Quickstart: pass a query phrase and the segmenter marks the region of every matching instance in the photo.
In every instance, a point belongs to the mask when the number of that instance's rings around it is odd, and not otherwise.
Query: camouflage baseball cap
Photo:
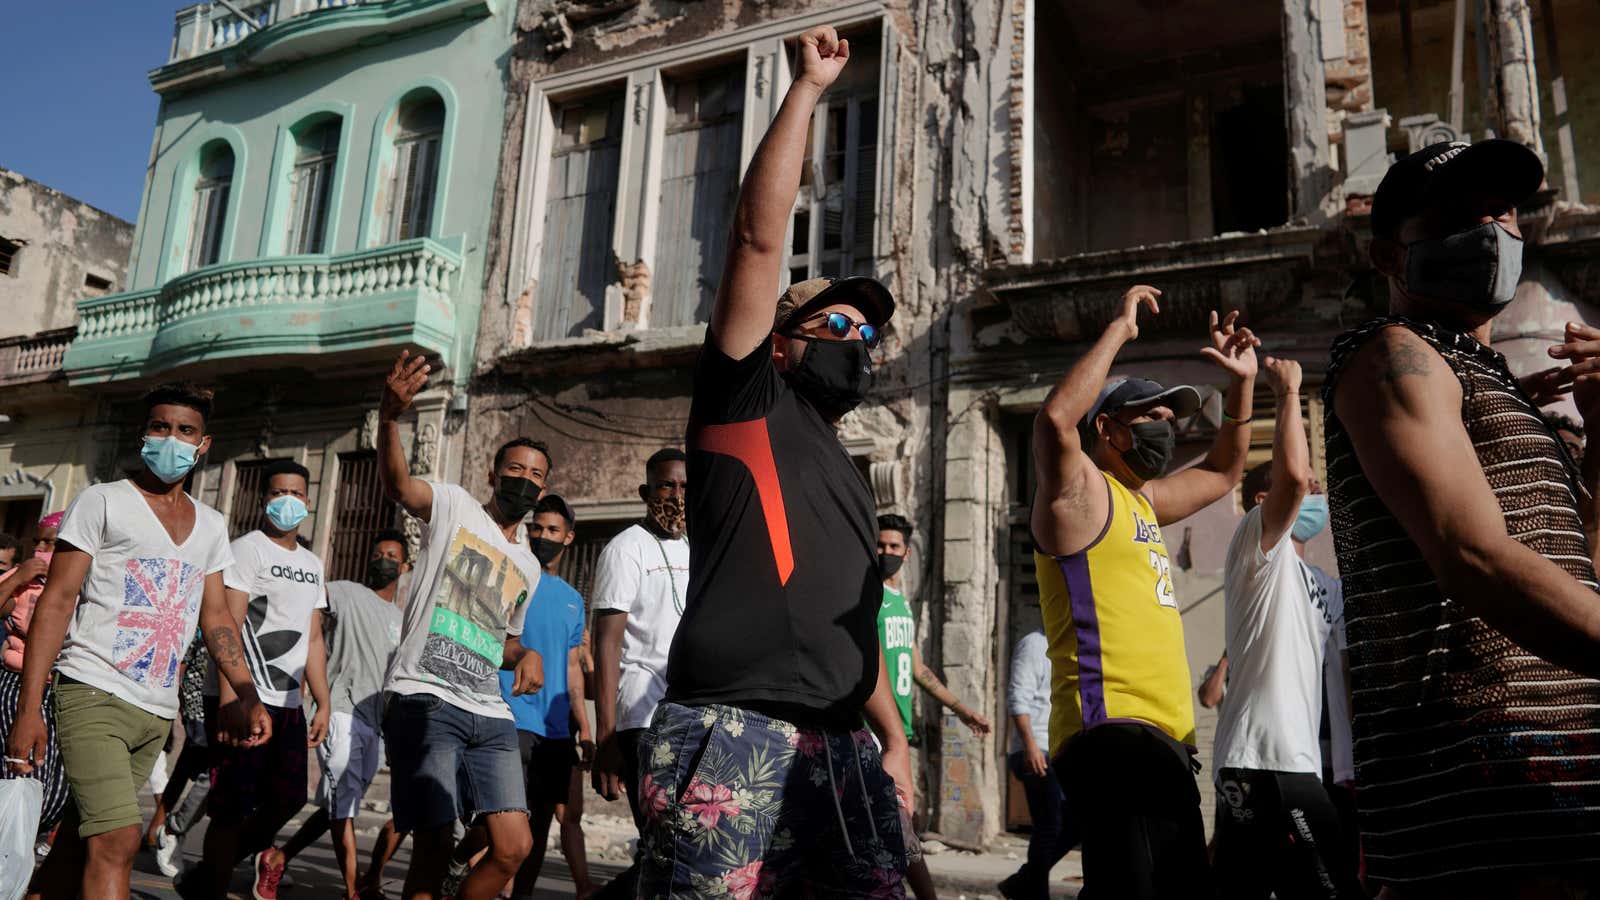
[[[799,321],[810,312],[838,303],[850,304],[860,310],[869,324],[881,327],[889,321],[895,311],[895,302],[887,287],[875,279],[862,276],[839,278],[823,276],[791,284],[779,298],[773,324],[773,332],[780,332],[789,325]]]

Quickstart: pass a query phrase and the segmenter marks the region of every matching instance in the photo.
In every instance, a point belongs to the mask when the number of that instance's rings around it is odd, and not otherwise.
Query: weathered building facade
[[[76,330],[75,301],[124,287],[134,225],[9,170],[0,169],[0,311],[0,443],[0,531],[25,538],[40,515],[63,508],[78,490],[90,483],[94,449],[91,442],[98,411],[93,394],[69,389],[62,375],[62,359]]]
[[[692,368],[716,285],[738,179],[789,83],[791,39],[812,24],[832,24],[852,41],[851,65],[819,106],[790,240],[789,275],[874,273],[896,292],[900,309],[879,355],[876,396],[839,428],[884,510],[907,513],[919,527],[908,572],[924,653],[955,689],[1000,723],[1011,644],[1039,621],[1025,513],[1032,484],[1027,431],[1045,392],[1110,318],[1113,302],[1131,282],[1161,286],[1163,312],[1124,353],[1115,370],[1207,386],[1222,381],[1199,354],[1208,310],[1239,310],[1272,352],[1304,362],[1314,451],[1320,469],[1320,382],[1332,336],[1385,306],[1385,291],[1366,264],[1367,201],[1392,154],[1441,134],[1508,134],[1549,149],[1571,130],[1575,150],[1552,154],[1552,189],[1524,212],[1530,258],[1519,302],[1505,317],[1506,351],[1525,365],[1568,317],[1592,319],[1589,263],[1597,221],[1565,179],[1600,152],[1577,117],[1537,115],[1550,79],[1535,66],[1543,18],[1562,16],[1562,52],[1592,60],[1600,29],[1577,1],[1552,0],[1535,17],[1523,2],[1419,3],[1397,0],[1204,0],[1132,7],[1114,2],[942,4],[910,0],[704,4],[683,0],[523,0],[519,8],[465,451],[466,471],[483,471],[497,442],[516,432],[542,437],[555,448],[553,485],[580,513],[577,575],[599,544],[638,515],[643,461],[656,447],[682,444]],[[984,741],[920,704],[930,827],[946,836],[981,844],[1021,810],[1006,788],[1004,727]],[[1220,561],[1240,512],[1233,497],[1170,529],[1192,670],[1198,673],[1221,652]],[[1484,62],[1453,79],[1435,27],[1443,15]],[[1207,444],[1221,407],[1212,400],[1185,432],[1181,451],[1193,460]],[[1256,455],[1264,460],[1273,429],[1264,384],[1257,402]],[[1320,538],[1312,555],[1331,569],[1331,542]],[[1202,758],[1209,764],[1210,716],[1202,716]],[[1451,120],[1447,97],[1460,96],[1467,112]]]
[[[502,75],[512,36],[511,17],[497,0],[253,0],[192,5],[177,11],[169,58],[148,76],[161,99],[126,290],[78,302],[79,327],[63,362],[68,382],[104,398],[92,475],[111,479],[136,462],[139,393],[157,381],[185,377],[217,388],[213,448],[192,477],[191,490],[224,513],[235,536],[257,526],[262,512],[262,474],[270,461],[289,457],[313,473],[307,535],[335,578],[360,576],[371,532],[402,523],[393,506],[382,499],[376,477],[376,407],[384,374],[402,349],[431,357],[437,375],[403,428],[418,475],[448,479],[460,470],[459,436],[478,320],[494,164],[505,106]]]

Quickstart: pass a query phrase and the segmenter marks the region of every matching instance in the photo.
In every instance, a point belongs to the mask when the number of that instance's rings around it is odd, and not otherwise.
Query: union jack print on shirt
[[[123,607],[118,616],[113,652],[113,662],[123,673],[142,684],[154,684],[170,689],[176,682],[178,668],[192,637],[194,614],[200,600],[203,575],[200,568],[175,558],[135,558],[126,563]]]

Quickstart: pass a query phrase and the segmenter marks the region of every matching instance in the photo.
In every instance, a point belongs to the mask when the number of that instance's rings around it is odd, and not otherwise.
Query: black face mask
[[[532,540],[531,545],[532,552],[542,567],[558,557],[566,545],[562,542],[541,537]]]
[[[499,476],[494,496],[495,503],[502,514],[511,522],[521,521],[536,504],[542,492],[541,487],[529,479],[515,476]]]
[[[873,382],[873,373],[869,350],[863,341],[834,341],[805,338],[807,346],[798,363],[785,374],[794,390],[803,396],[825,416],[831,419],[841,417],[852,410],[863,401]]]
[[[368,561],[366,577],[367,586],[374,589],[381,590],[396,581],[400,575],[400,563],[387,557],[376,557]]]
[[[894,576],[901,568],[905,560],[905,556],[883,553],[878,553],[878,570],[882,579],[887,579]]]
[[[1157,421],[1129,424],[1116,421],[1130,432],[1132,443],[1129,449],[1121,452],[1121,457],[1135,475],[1145,481],[1161,477],[1166,471],[1171,461],[1175,445],[1175,438],[1172,423],[1164,421]]]

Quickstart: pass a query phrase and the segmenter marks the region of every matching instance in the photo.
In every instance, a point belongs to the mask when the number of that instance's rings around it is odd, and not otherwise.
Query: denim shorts
[[[396,828],[400,831],[424,831],[445,827],[458,817],[469,821],[480,815],[501,812],[527,812],[517,733],[512,720],[481,716],[462,710],[434,695],[417,693],[387,695],[383,731],[391,762],[391,796]]]

